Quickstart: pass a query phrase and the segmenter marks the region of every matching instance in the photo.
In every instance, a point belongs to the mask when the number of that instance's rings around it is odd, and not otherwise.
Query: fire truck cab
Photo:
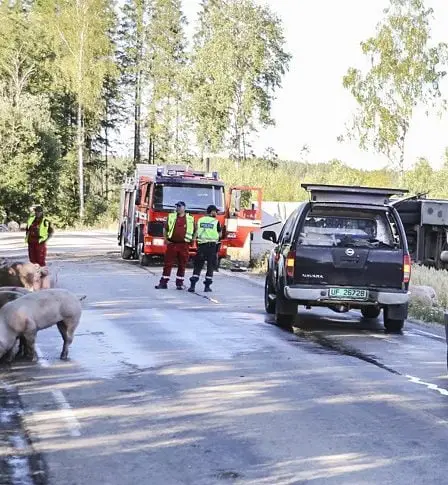
[[[153,257],[163,257],[166,250],[163,230],[169,213],[175,210],[175,204],[179,201],[185,201],[187,212],[195,217],[195,222],[205,214],[208,206],[212,204],[218,208],[218,218],[223,228],[223,236],[218,255],[219,260],[227,256],[228,247],[243,248],[250,233],[261,228],[262,189],[257,187],[231,187],[226,194],[224,183],[218,176],[217,172],[207,173],[193,169],[184,165],[169,165],[161,166],[146,164],[137,164],[134,176],[126,178],[121,191],[118,243],[121,248],[122,259],[138,259],[143,266],[148,265]],[[197,248],[193,242],[190,246],[190,255],[194,255]]]

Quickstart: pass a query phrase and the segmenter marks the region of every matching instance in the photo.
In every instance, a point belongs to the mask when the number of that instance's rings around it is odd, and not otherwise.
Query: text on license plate
[[[358,300],[363,300],[367,299],[368,295],[368,291],[367,290],[352,288],[331,288],[329,291],[329,297],[332,298],[353,299]]]

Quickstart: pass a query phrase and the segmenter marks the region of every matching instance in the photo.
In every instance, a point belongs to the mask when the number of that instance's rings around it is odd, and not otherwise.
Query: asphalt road
[[[356,311],[341,315],[324,311],[300,312],[294,335],[277,329],[263,311],[263,292],[261,281],[222,272],[217,275],[212,296],[168,290],[155,291],[161,268],[142,269],[136,263],[119,261],[113,235],[105,233],[58,235],[50,247],[52,273],[58,273],[58,285],[86,296],[82,321],[75,337],[69,362],[58,361],[62,343],[56,328],[40,332],[38,339],[40,360],[37,364],[16,363],[0,370],[3,389],[0,395],[1,465],[2,484],[97,485],[209,485],[231,483],[246,485],[444,484],[448,482],[446,451],[448,440],[448,388],[445,345],[441,327],[408,323],[403,335],[385,335],[380,322],[365,322]],[[20,237],[0,234],[0,255],[19,257],[23,249]]]

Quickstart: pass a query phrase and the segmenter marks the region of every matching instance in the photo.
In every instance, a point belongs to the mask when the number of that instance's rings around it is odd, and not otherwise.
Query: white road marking
[[[445,342],[446,338],[439,335],[434,334],[429,332],[427,332],[420,330],[414,329],[408,332],[414,334],[417,334],[423,336],[428,336],[435,339]]]
[[[59,412],[61,416],[66,423],[69,434],[73,437],[77,437],[81,436],[81,427],[79,422],[74,414],[71,406],[65,397],[62,391],[58,390],[52,390],[51,392],[55,401],[59,408]],[[35,348],[38,358],[38,362],[41,367],[46,368],[50,367],[51,365],[48,360],[44,357],[42,351],[36,344]]]
[[[40,348],[36,345],[35,346],[35,350],[38,357],[38,362],[40,366],[46,368],[50,367],[50,363],[49,362],[44,356]]]
[[[74,415],[72,408],[66,399],[62,391],[58,390],[53,390],[52,394],[56,403],[57,403],[60,408],[60,412],[63,418],[67,425],[69,432],[72,437],[77,437],[81,436],[80,423]]]
[[[421,380],[420,378],[408,375],[406,375],[406,379],[407,377],[412,383],[423,385],[429,389],[432,390],[439,392],[440,394],[444,396],[448,396],[448,390],[443,388],[441,388],[435,384],[429,383]]]

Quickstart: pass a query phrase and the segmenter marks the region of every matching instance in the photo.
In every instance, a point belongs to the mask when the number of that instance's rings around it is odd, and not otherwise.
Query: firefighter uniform
[[[187,213],[179,214],[179,212],[169,214],[166,225],[166,239],[168,244],[164,259],[164,266],[162,278],[155,289],[166,289],[171,273],[173,265],[177,263],[177,267],[176,288],[180,290],[183,289],[185,271],[189,256],[189,246],[193,238],[194,232],[194,218]],[[186,206],[182,201],[175,205],[178,209]]]
[[[25,241],[28,246],[29,261],[32,263],[38,264],[42,267],[46,266],[46,258],[47,248],[46,243],[51,236],[53,232],[50,221],[43,216],[43,210],[39,205],[35,210],[35,215],[29,217],[27,223]]]
[[[216,265],[217,251],[217,247],[219,243],[221,230],[220,224],[216,217],[216,206],[210,206],[207,210],[208,215],[199,219],[197,225],[197,235],[198,249],[195,257],[193,274],[190,280],[191,284],[188,291],[193,293],[205,263],[207,261],[207,270],[204,285],[205,285],[204,292],[212,292],[211,287],[213,280],[213,272]]]

